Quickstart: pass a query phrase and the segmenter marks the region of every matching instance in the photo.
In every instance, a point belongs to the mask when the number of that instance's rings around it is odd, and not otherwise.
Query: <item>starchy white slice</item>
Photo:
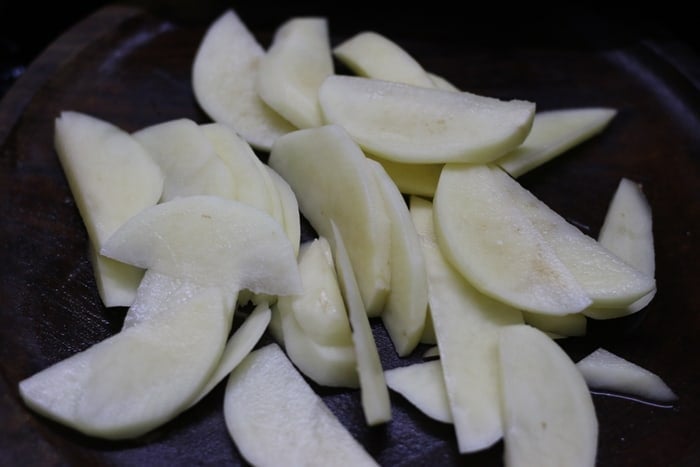
[[[219,359],[230,327],[230,311],[226,309],[227,299],[218,287],[201,288],[187,300],[181,303],[175,302],[166,313],[153,313],[138,323],[21,381],[19,387],[21,397],[30,408],[45,416],[91,436],[110,439],[121,439],[137,437],[150,431],[170,420],[188,407],[210,375]]]
[[[224,414],[227,430],[244,458],[253,465],[279,465],[374,466],[379,465],[340,422],[297,371],[277,344],[270,344],[250,353],[231,374],[227,384],[224,399]]]
[[[637,396],[648,400],[662,402],[674,402],[678,397],[674,392],[663,380],[659,375],[608,351],[602,348],[598,348],[592,353],[577,362],[577,366],[589,387],[594,390],[606,390],[625,395]]]
[[[279,138],[271,151],[268,164],[286,180],[296,195],[301,212],[318,234],[330,240],[331,234],[330,222],[334,221],[342,233],[357,278],[365,308],[372,317],[381,313],[390,285],[390,226],[382,196],[366,161],[366,156],[341,127],[336,125],[327,125],[319,128],[298,130]]]
[[[403,48],[398,44],[385,36],[373,31],[363,31],[342,42],[333,49],[334,56],[359,76],[427,87],[434,87],[434,82],[420,64]]]
[[[523,315],[525,322],[547,333],[563,337],[582,336],[586,334],[587,328],[587,321],[586,316],[582,313],[576,313],[565,315],[557,315],[543,314],[525,311]]]
[[[260,98],[284,118],[298,128],[318,127],[323,124],[318,99],[318,89],[325,78],[334,73],[327,19],[323,17],[293,17],[279,26],[265,55],[261,58],[257,78],[257,88]]]
[[[167,201],[180,196],[199,195],[215,195],[227,198],[235,198],[235,184],[229,167],[218,157],[211,143],[206,137],[198,124],[189,119],[181,118],[152,125],[133,133],[133,137],[147,149],[160,167],[165,177],[161,201]]]
[[[330,239],[338,278],[348,311],[350,323],[352,328],[352,337],[357,360],[362,405],[366,423],[371,426],[389,422],[391,418],[391,407],[389,393],[386,383],[381,362],[368,317],[364,307],[355,276],[342,235],[332,220],[331,223],[331,235]]]
[[[591,304],[591,300],[571,272],[559,258],[554,249],[519,206],[513,202],[513,197],[498,175],[509,176],[496,166],[464,164],[446,164],[442,171],[434,199],[435,227],[439,244],[448,261],[475,287],[484,293],[520,309],[549,314],[561,315],[579,312]]]
[[[593,467],[596,463],[598,436],[598,423],[591,395],[581,374],[574,363],[561,347],[541,331],[528,325],[513,325],[502,329],[500,340],[500,365],[504,411],[504,465],[511,467],[550,467],[570,466]]]
[[[522,212],[541,234],[592,301],[592,306],[609,308],[627,306],[655,288],[654,278],[636,269],[569,222],[502,170],[492,170],[497,182],[511,194],[511,203]]]
[[[402,193],[408,195],[414,195],[432,198],[434,195],[441,171],[444,164],[424,164],[399,162],[388,160],[371,155],[368,156],[381,164]]]
[[[611,201],[598,237],[599,243],[643,273],[651,277],[655,276],[655,250],[653,232],[653,219],[650,205],[644,194],[640,185],[627,178],[622,178]],[[647,306],[656,294],[656,287],[652,291],[626,307],[616,308],[590,308],[584,311],[587,316],[597,319],[608,319],[627,315],[639,311]]]
[[[398,355],[402,357],[406,356],[414,350],[422,337],[426,319],[428,304],[428,282],[425,261],[418,236],[406,202],[396,186],[381,165],[371,159],[367,159],[384,199],[391,230],[391,244],[390,259],[391,277],[390,290],[381,317]]]
[[[368,153],[397,162],[424,163],[464,162],[481,163],[492,161],[520,145],[530,130],[536,104],[522,100],[504,100],[463,92],[455,92],[375,79],[352,76],[332,75],[325,79],[319,90],[319,98],[325,121],[343,126],[355,141]]]
[[[164,273],[202,285],[215,285],[230,291],[250,290],[255,293],[278,295],[300,293],[301,287],[296,259],[291,243],[277,221],[261,210],[240,202],[213,196],[190,196],[175,199],[146,209],[129,220],[113,234],[103,247],[102,254],[127,263]]]
[[[452,423],[452,417],[443,375],[442,364],[438,359],[426,362],[418,363],[386,370],[385,375],[388,387],[404,397],[422,412],[433,419],[446,423]]]
[[[279,198],[281,209],[281,216],[284,230],[292,245],[297,256],[301,245],[301,220],[298,201],[294,192],[285,179],[270,167],[266,165],[264,165],[274,186],[276,194]]]
[[[504,326],[523,322],[520,311],[488,297],[475,289],[445,260],[435,238],[431,201],[411,196],[410,203],[411,216],[419,233],[428,271],[430,309],[440,354],[448,400],[460,452],[474,452],[490,447],[502,438],[503,432],[498,365],[498,346],[500,329]]]
[[[192,83],[195,99],[212,120],[228,125],[233,128],[251,145],[262,150],[269,150],[276,138],[294,129],[292,125],[264,103],[257,93],[257,78],[260,60],[266,53],[254,36],[235,11],[227,10],[209,26],[196,52],[192,68]]]
[[[105,306],[128,306],[133,301],[140,276],[143,272],[132,266],[119,265],[100,257],[99,251],[106,240],[122,223],[143,209],[157,203],[162,194],[164,175],[145,148],[126,132],[109,122],[81,112],[65,111],[55,120],[54,133],[54,146],[74,199],[87,232],[92,253],[90,257],[100,296]]]
[[[433,83],[433,87],[440,89],[451,91],[461,91],[458,87],[444,77],[443,76],[428,72],[430,78]]]
[[[617,109],[593,107],[595,108],[576,108],[542,111],[535,114],[531,130],[524,142],[518,147],[497,160],[496,163],[512,176],[517,177],[543,164],[560,155],[575,146],[603,131],[617,114]]]

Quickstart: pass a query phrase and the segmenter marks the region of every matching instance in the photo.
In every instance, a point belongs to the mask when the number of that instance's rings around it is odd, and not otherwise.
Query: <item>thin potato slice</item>
[[[363,410],[367,424],[373,426],[391,421],[391,407],[389,393],[386,384],[380,359],[368,317],[366,313],[345,244],[342,236],[335,223],[331,221],[331,239],[337,273],[348,311],[352,332],[353,342],[356,354]]]
[[[362,77],[334,75],[325,79],[319,90],[319,98],[325,121],[342,126],[365,151],[382,158],[399,162],[422,163],[464,162],[479,163],[492,161],[521,144],[530,130],[535,110],[535,104],[522,100],[506,101],[464,92],[460,93]]]
[[[294,367],[277,344],[270,344],[250,353],[229,376],[224,398],[224,417],[228,432],[244,458],[253,465],[317,465],[378,466],[376,462],[333,414]]]
[[[384,36],[374,31],[364,31],[344,41],[333,49],[334,56],[359,76],[426,87],[435,87],[433,81],[420,64],[405,50],[396,43]]]
[[[250,144],[259,149],[269,151],[276,138],[295,128],[264,103],[259,97],[256,86],[259,63],[265,52],[235,11],[227,10],[209,26],[197,50],[192,67],[192,84],[195,97],[200,106],[214,121],[228,125],[233,128]]]
[[[598,439],[598,423],[591,395],[581,374],[572,360],[555,342],[542,332],[528,325],[513,325],[502,329],[500,339],[500,365],[504,411],[504,463],[510,467],[550,467],[571,466],[591,467],[595,465]]]
[[[327,19],[320,17],[295,17],[288,20],[278,28],[266,53],[260,60],[259,70],[257,74],[257,90],[261,99],[288,121],[298,128],[307,128],[321,126],[323,122],[318,101],[318,89],[325,78],[334,73]]]
[[[472,285],[484,293],[520,309],[549,314],[562,315],[579,312],[591,304],[591,300],[566,266],[561,261],[550,244],[519,207],[514,205],[512,197],[498,175],[508,176],[496,166],[461,164],[446,164],[443,169],[434,199],[435,227],[439,244],[447,259]]]
[[[446,423],[452,423],[452,416],[445,386],[442,364],[438,359],[426,362],[413,364],[386,370],[385,375],[388,387],[403,396],[422,412],[433,419]]]
[[[439,350],[447,394],[460,452],[475,452],[489,447],[500,440],[503,434],[498,367],[498,342],[500,329],[505,326],[523,322],[519,311],[484,295],[467,283],[461,275],[450,266],[444,258],[435,237],[431,202],[412,196],[410,202],[411,215],[419,233],[428,271],[430,308]]]

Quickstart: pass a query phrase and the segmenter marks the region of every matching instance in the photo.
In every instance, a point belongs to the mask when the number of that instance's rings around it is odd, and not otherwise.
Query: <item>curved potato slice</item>
[[[259,63],[265,52],[247,27],[233,10],[228,10],[210,25],[201,42],[194,58],[192,70],[192,86],[197,101],[204,111],[216,122],[220,122],[232,127],[251,145],[262,150],[269,150],[276,138],[295,128],[264,103],[258,95],[256,86]]]
[[[278,28],[266,53],[260,60],[259,70],[257,74],[257,88],[260,98],[287,120],[298,128],[318,127],[323,124],[318,98],[318,89],[325,78],[334,73],[327,20],[321,17],[296,17],[286,21]]]
[[[277,344],[270,344],[250,353],[232,373],[227,384],[224,399],[224,417],[228,432],[245,459],[253,465],[326,465],[373,466],[378,465],[333,414],[294,367]]]
[[[439,359],[430,361],[418,363],[386,370],[385,375],[388,387],[394,391],[399,393],[429,417],[444,423],[452,423],[452,417],[444,380],[442,365]]]
[[[255,293],[278,295],[294,294],[302,291],[296,259],[292,246],[278,222],[262,211],[243,203],[214,196],[191,196],[177,199],[148,208],[132,218],[113,234],[103,247],[102,253],[106,256],[141,267],[158,271],[202,285],[215,285],[231,291],[247,289]]]
[[[355,141],[367,152],[386,159],[400,162],[423,163],[465,162],[480,163],[492,161],[521,144],[530,130],[535,110],[534,103],[521,100],[506,101],[464,92],[454,92],[362,77],[334,75],[325,79],[319,90],[319,98],[325,121],[343,126]]]

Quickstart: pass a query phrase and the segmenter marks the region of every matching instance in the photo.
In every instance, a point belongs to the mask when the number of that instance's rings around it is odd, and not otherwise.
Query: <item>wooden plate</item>
[[[535,100],[539,109],[597,106],[617,107],[619,114],[605,132],[522,178],[522,183],[588,234],[597,235],[608,203],[621,177],[641,182],[653,208],[656,245],[658,294],[647,310],[627,319],[592,323],[587,337],[560,342],[575,360],[602,346],[659,374],[680,396],[678,403],[668,408],[598,394],[594,398],[600,424],[599,465],[691,465],[699,460],[700,379],[695,359],[700,353],[699,251],[695,236],[700,234],[700,104],[698,60],[679,44],[670,44],[661,36],[644,39],[618,25],[601,31],[591,22],[542,30],[543,22],[512,32],[522,40],[509,40],[454,18],[426,18],[422,29],[419,14],[397,21],[320,9],[313,13],[328,15],[334,43],[364,29],[376,29],[400,43],[428,69],[468,91],[504,98]],[[17,394],[18,381],[109,336],[120,328],[124,310],[101,307],[86,254],[87,236],[52,145],[53,121],[63,109],[90,113],[132,131],[170,119],[188,117],[200,122],[209,121],[192,96],[190,81],[191,62],[208,23],[178,21],[126,7],[104,7],[57,39],[34,63],[0,103],[0,366],[3,375],[0,403],[0,465],[236,465],[244,463],[224,428],[221,385],[198,405],[147,436],[128,442],[109,442],[87,438],[26,410]],[[393,422],[371,429],[364,425],[358,392],[317,388],[333,411],[382,465],[502,465],[502,443],[478,454],[459,456],[451,426],[429,420],[396,394],[392,394]],[[284,18],[310,12],[287,7],[264,13],[251,7],[238,12],[264,44]],[[380,324],[374,327],[385,368],[420,360],[420,353],[406,360],[397,359]]]

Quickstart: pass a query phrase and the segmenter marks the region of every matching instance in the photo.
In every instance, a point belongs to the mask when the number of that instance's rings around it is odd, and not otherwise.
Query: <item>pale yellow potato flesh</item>
[[[341,232],[331,220],[331,235],[330,239],[338,278],[349,315],[350,322],[352,329],[352,337],[357,360],[362,406],[366,422],[369,426],[373,426],[389,422],[392,416],[390,398],[381,362],[368,317],[365,311],[354,271]]]
[[[219,288],[200,288],[183,301],[174,300],[165,312],[145,313],[145,319],[134,325],[21,381],[19,385],[20,395],[28,407],[49,418],[91,436],[109,439],[133,438],[145,434],[172,419],[188,407],[206,381],[219,360],[230,326],[230,310],[226,309],[228,300]],[[182,296],[175,292],[174,297]]]
[[[257,90],[257,78],[260,60],[266,53],[254,36],[235,11],[227,10],[216,19],[208,28],[198,47],[192,66],[192,87],[197,102],[213,121],[225,124],[235,129],[249,144],[258,149],[269,151],[276,138],[295,128],[260,99]]]
[[[400,394],[426,415],[438,421],[445,423],[452,423],[452,416],[445,386],[442,364],[438,359],[426,362],[417,363],[401,367],[385,370],[385,377],[389,388]]]
[[[499,176],[509,177],[499,168],[492,165],[446,164],[442,171],[434,199],[435,227],[439,245],[446,258],[472,285],[485,294],[523,310],[556,315],[563,315],[579,312],[591,304],[591,300],[571,272],[559,258],[550,244],[520,208],[514,204],[511,195]]]
[[[328,466],[378,466],[376,462],[327,407],[294,367],[277,344],[270,344],[250,353],[234,370],[228,380],[224,398],[224,417],[227,429],[242,456],[253,465],[306,465],[312,464]]]
[[[323,122],[318,100],[318,89],[325,78],[334,73],[327,19],[323,17],[293,17],[281,24],[275,32],[272,43],[260,61],[257,77],[257,90],[260,98],[285,119],[298,128],[307,128],[321,126]]]
[[[577,108],[540,111],[535,114],[531,130],[524,142],[517,148],[498,159],[496,163],[512,176],[516,178],[545,163],[603,131],[617,114],[617,109],[593,107],[595,108]]]
[[[447,396],[460,452],[464,453],[480,451],[493,445],[502,438],[503,433],[498,365],[498,346],[500,329],[508,325],[523,323],[520,311],[490,298],[475,289],[445,260],[436,239],[433,223],[432,204],[427,200],[415,196],[410,198],[410,211],[420,237],[428,272],[430,308],[442,365]]]
[[[587,321],[586,316],[582,313],[575,313],[567,315],[550,315],[524,311],[523,315],[525,322],[547,333],[563,337],[584,336],[587,330]]]
[[[640,185],[627,178],[622,177],[608,207],[604,221],[599,233],[598,240],[600,244],[643,273],[651,277],[655,276],[655,251],[653,231],[653,221],[651,207]],[[649,304],[656,294],[656,287],[654,289],[636,301],[625,307],[617,308],[599,308],[591,307],[583,312],[588,316],[595,319],[611,319],[634,313],[643,309]]]
[[[296,195],[287,182],[278,173],[268,166],[264,165],[275,189],[271,196],[277,195],[279,200],[281,211],[280,215],[283,228],[293,247],[296,256],[299,254],[299,250],[301,246],[301,220],[298,202]]]
[[[435,192],[442,168],[444,164],[419,164],[398,162],[384,159],[373,155],[367,155],[381,164],[402,193],[408,195],[414,195],[432,198]]]
[[[569,222],[503,171],[493,171],[494,175],[503,188],[510,193],[512,204],[523,212],[529,221],[533,224],[583,289],[592,302],[592,306],[609,308],[626,307],[655,288],[654,278],[636,269]]]
[[[135,132],[131,135],[147,149],[161,169],[165,177],[161,201],[167,201],[181,196],[200,195],[214,195],[230,198],[235,198],[235,184],[230,169],[217,155],[212,145],[206,137],[197,123],[189,119],[181,118],[152,125]]]
[[[88,234],[91,252],[90,257],[101,300],[108,307],[130,305],[134,299],[139,278],[144,272],[129,265],[116,264],[111,260],[101,257],[99,251],[106,240],[122,223],[143,209],[157,203],[162,193],[164,176],[150,154],[129,134],[111,123],[88,114],[66,110],[54,122],[54,146],[82,220]]]
[[[299,269],[303,290],[301,294],[280,297],[277,302],[277,308],[281,311],[292,314],[304,333],[312,340],[320,344],[331,346],[347,346],[352,345],[351,329],[347,313],[336,274],[331,248],[328,240],[324,237],[319,237],[302,245],[298,258]]]
[[[261,210],[240,202],[213,196],[201,195],[178,198],[146,209],[130,219],[111,236],[102,249],[102,254],[126,263],[164,273],[202,285],[215,285],[230,291],[249,290],[255,293],[282,295],[299,293],[302,289],[295,255],[291,244],[278,222]]]
[[[286,354],[299,371],[318,384],[330,387],[336,387],[359,388],[359,383],[356,353],[353,342],[336,344],[319,342],[305,332],[292,310],[279,307],[279,302],[276,307],[281,320],[281,332]]]
[[[389,261],[391,234],[383,198],[366,162],[366,156],[341,127],[334,125],[329,125],[318,128],[298,130],[278,139],[270,154],[268,164],[286,180],[296,195],[301,212],[319,235],[330,239],[332,233],[330,225],[332,219],[342,232],[361,292],[364,305],[370,316],[377,316],[382,311],[390,286],[390,268]]]
[[[593,467],[596,463],[598,436],[598,421],[590,392],[578,368],[562,348],[544,333],[528,325],[514,325],[501,329],[499,349],[504,413],[504,460],[507,467],[553,467],[568,466]]]
[[[404,49],[398,44],[387,37],[374,31],[363,31],[337,45],[333,50],[333,55],[346,66],[359,76],[397,82],[426,87],[435,87],[432,79],[419,63]]]
[[[404,357],[411,353],[419,343],[424,331],[428,305],[428,282],[425,261],[416,229],[412,221],[408,206],[401,193],[381,165],[370,159],[366,159],[376,178],[385,202],[391,231],[391,243],[390,260],[391,275],[390,290],[381,317],[398,355]]]
[[[577,367],[582,374],[587,384],[591,389],[609,391],[623,395],[640,397],[647,400],[659,402],[674,402],[678,397],[674,392],[663,380],[659,375],[602,348],[599,348],[576,363]]]
[[[319,90],[319,99],[325,122],[342,126],[366,152],[392,161],[414,163],[434,163],[457,162],[484,163],[496,159],[521,144],[530,130],[535,110],[535,104],[524,100],[502,100],[470,93],[428,88],[389,81],[353,76],[332,75],[325,79]]]

